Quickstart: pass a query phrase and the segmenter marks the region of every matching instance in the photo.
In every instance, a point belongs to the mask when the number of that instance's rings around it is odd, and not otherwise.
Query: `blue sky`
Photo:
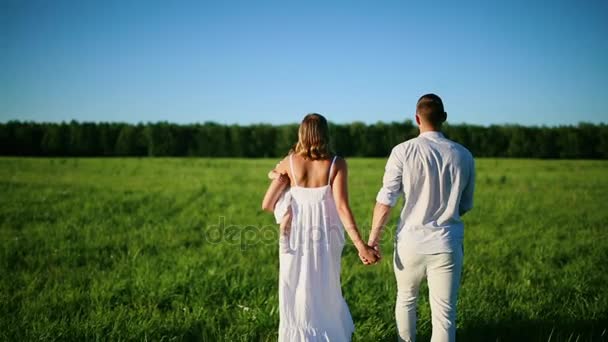
[[[281,123],[297,122],[308,112],[321,112],[334,122],[401,121],[412,117],[417,97],[431,91],[443,97],[450,123],[547,125],[574,124],[581,122],[608,122],[608,1],[598,1],[416,1],[182,1],[0,0],[0,121],[14,120],[57,121],[63,120],[141,122],[165,120],[180,123],[211,121],[246,124],[256,122]]]

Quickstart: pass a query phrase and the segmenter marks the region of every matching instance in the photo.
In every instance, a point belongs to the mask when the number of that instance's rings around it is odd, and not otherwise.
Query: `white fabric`
[[[341,263],[341,255],[344,245],[344,231],[339,219],[329,183],[323,187],[308,188],[297,186],[294,176],[294,184],[291,188],[291,197],[292,223],[289,236],[286,241],[290,248],[280,248],[279,305],[280,315],[279,342],[350,341],[354,326],[347,304],[342,295],[340,279]]]
[[[394,147],[387,162],[383,179],[383,185],[377,196],[376,201],[387,205],[394,206],[399,197],[405,194],[406,199],[396,232],[396,242],[414,242],[410,245],[419,253],[427,254],[451,252],[463,244],[464,226],[460,216],[472,208],[475,174],[473,157],[465,147],[444,137],[441,132],[426,132]]]
[[[291,203],[291,193],[289,188],[286,188],[281,194],[276,203],[273,211],[277,225],[281,223],[288,210]]]
[[[462,268],[463,254],[462,246],[451,253],[427,254],[419,254],[407,244],[401,244],[396,247],[394,254],[394,269],[396,277],[398,290],[395,311],[397,327],[400,341],[414,342],[416,335],[416,308],[420,284],[426,276],[428,283],[432,322],[432,342],[450,342],[455,340],[456,322],[455,324],[457,298]]]

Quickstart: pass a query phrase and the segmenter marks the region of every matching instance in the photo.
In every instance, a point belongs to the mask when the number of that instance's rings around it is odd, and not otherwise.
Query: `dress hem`
[[[314,328],[294,327],[281,327],[279,330],[279,336],[278,341],[290,342],[294,341],[305,342],[334,342],[351,341],[352,335],[354,331],[354,327],[345,331],[344,335],[340,336],[331,336],[326,330]]]

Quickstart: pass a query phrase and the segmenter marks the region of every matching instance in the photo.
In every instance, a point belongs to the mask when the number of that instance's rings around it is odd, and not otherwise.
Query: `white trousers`
[[[427,277],[432,320],[432,342],[444,341],[449,342],[455,341],[456,323],[456,306],[461,274],[463,257],[463,250],[461,246],[451,253],[427,254],[416,254],[411,247],[397,244],[394,255],[394,268],[398,289],[395,310],[399,341],[414,342],[416,337],[416,322],[417,318],[416,311],[417,301],[420,285],[423,279]]]

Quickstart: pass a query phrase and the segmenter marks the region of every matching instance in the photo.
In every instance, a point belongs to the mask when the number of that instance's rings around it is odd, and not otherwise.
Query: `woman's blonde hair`
[[[327,159],[331,157],[329,130],[326,118],[319,114],[315,113],[312,113],[305,116],[299,127],[298,134],[298,141],[291,152],[302,157],[313,160]]]

